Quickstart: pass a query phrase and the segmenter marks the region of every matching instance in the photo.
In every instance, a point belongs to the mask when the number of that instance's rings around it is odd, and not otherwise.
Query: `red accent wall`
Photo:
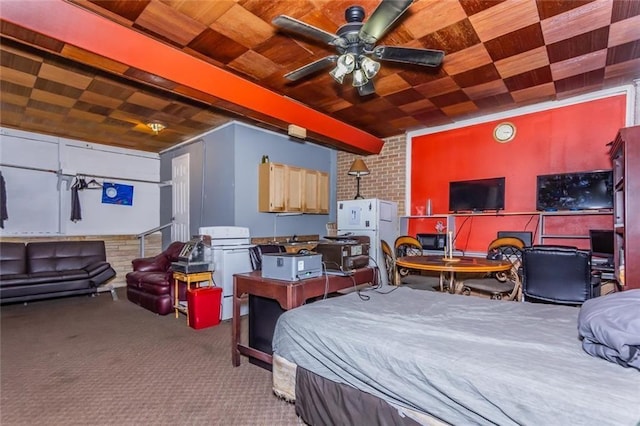
[[[448,214],[448,193],[450,181],[500,177],[505,176],[505,212],[536,212],[536,177],[543,174],[576,172],[611,168],[607,144],[614,139],[618,130],[625,125],[626,95],[617,95],[611,97],[426,135],[413,137],[411,149],[411,214],[417,214],[416,206],[424,207],[427,199],[431,199],[433,214]],[[483,252],[499,230],[527,230],[539,233],[537,215],[518,216],[471,216],[462,227],[465,217],[456,216],[456,249]],[[556,233],[575,235],[587,235],[590,228],[612,229],[612,217],[606,216],[556,217],[547,219],[545,234]],[[517,128],[515,139],[507,143],[497,143],[493,138],[493,128],[501,121],[511,121]],[[412,235],[421,232],[435,232],[435,219],[411,219],[408,225],[408,233]],[[544,240],[545,244],[569,244],[583,247],[588,246],[588,240]]]

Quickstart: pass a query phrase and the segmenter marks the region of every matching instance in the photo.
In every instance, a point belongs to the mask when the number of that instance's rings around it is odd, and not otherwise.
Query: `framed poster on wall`
[[[102,199],[102,203],[107,204],[116,204],[120,205],[133,206],[133,193],[134,187],[131,185],[118,184],[114,183],[104,182],[103,184]]]

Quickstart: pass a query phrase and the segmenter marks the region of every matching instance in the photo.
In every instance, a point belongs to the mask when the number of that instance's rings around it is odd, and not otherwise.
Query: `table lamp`
[[[360,195],[360,180],[361,176],[371,174],[365,163],[362,159],[357,159],[353,161],[348,172],[349,175],[356,176],[357,184],[357,193],[354,199],[360,199],[365,198]]]

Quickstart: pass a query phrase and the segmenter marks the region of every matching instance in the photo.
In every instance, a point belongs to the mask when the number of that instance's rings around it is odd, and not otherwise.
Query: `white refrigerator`
[[[356,235],[368,236],[370,240],[369,254],[370,258],[370,265],[379,267],[382,283],[388,285],[384,258],[381,248],[381,240],[385,240],[392,248],[395,240],[399,235],[399,223],[397,203],[378,199],[357,199],[337,202],[337,236]]]

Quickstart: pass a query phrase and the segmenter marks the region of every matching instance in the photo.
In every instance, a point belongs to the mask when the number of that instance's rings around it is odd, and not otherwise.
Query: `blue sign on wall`
[[[105,182],[103,184],[102,199],[102,203],[111,204],[117,204],[121,205],[132,206],[133,202],[133,193],[134,187],[131,185],[127,185]]]

